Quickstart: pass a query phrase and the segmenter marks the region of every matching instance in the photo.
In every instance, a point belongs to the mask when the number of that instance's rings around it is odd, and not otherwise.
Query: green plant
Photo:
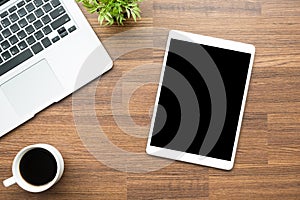
[[[93,13],[98,13],[98,20],[101,25],[112,25],[116,22],[119,25],[123,25],[123,23],[126,19],[133,18],[136,23],[137,18],[141,18],[140,15],[141,11],[139,7],[139,2],[144,1],[142,0],[76,0],[77,2],[82,3],[85,8],[86,8],[88,12]]]

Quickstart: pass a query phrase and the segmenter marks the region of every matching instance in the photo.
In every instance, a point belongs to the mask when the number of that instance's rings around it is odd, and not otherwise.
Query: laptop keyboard
[[[76,26],[70,23],[71,20],[60,0],[22,0],[1,13],[0,14],[1,19],[0,30],[0,76],[4,74],[30,58],[67,36],[71,33],[76,30]],[[68,23],[68,27],[64,26]]]

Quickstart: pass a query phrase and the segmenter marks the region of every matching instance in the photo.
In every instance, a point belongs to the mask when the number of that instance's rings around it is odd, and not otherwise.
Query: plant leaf
[[[136,22],[137,18],[141,18],[141,14],[140,16],[141,11],[138,3],[144,1],[142,0],[76,0],[76,2],[80,3],[85,7],[88,12],[93,13],[97,12],[98,14],[98,20],[100,25],[104,26],[108,25],[112,25],[115,23],[122,26],[125,20],[131,18]]]

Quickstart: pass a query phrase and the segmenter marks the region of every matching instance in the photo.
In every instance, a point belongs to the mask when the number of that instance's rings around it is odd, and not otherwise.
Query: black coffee
[[[47,184],[55,178],[57,170],[57,164],[55,159],[53,155],[48,151],[42,148],[36,148],[27,152],[21,159],[19,167],[21,175],[25,181],[33,185],[34,185],[38,186]]]

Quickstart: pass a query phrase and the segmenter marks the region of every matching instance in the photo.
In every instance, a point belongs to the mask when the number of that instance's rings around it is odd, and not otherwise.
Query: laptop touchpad
[[[2,85],[1,84],[1,88],[16,111],[20,116],[33,115],[40,111],[54,102],[63,94],[63,88],[46,60],[45,59],[32,66],[28,69],[7,82]]]

